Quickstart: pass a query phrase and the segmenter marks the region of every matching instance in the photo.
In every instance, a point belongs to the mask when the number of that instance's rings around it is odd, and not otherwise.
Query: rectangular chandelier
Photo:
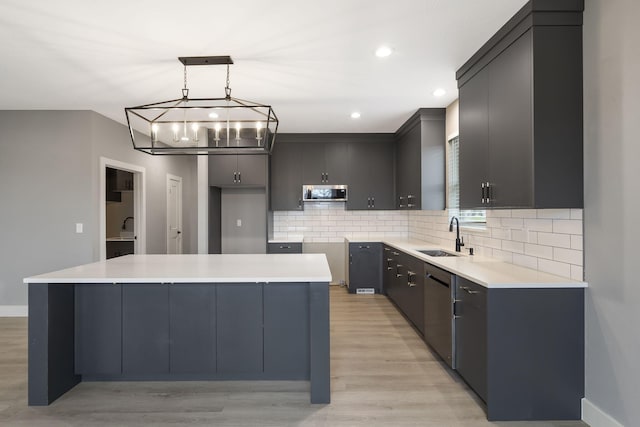
[[[205,57],[179,57],[184,66],[184,85],[181,98],[133,107],[124,108],[134,149],[154,155],[200,155],[223,154],[249,154],[270,153],[274,144],[278,126],[278,120],[271,106],[232,97],[229,82],[229,66],[234,61],[228,56],[209,56]],[[187,66],[196,65],[220,65],[227,65],[227,84],[225,88],[225,98],[189,98],[189,90],[187,86]]]

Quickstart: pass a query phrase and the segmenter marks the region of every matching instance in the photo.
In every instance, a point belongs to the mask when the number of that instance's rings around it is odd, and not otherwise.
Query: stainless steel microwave
[[[348,201],[347,192],[348,192],[347,185],[303,185],[302,193],[303,193],[302,197],[303,201]]]

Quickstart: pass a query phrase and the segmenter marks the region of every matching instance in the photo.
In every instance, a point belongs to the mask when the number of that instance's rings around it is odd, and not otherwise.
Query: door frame
[[[167,173],[166,176],[166,224],[166,253],[169,253],[170,240],[169,229],[169,208],[170,210],[168,193],[171,181],[177,181],[179,185],[178,216],[178,229],[180,232],[178,254],[182,254],[183,252],[183,181],[182,177]]]
[[[134,203],[134,230],[136,230],[134,245],[134,254],[146,254],[146,248],[146,169],[141,166],[135,165],[104,157],[100,157],[99,162],[99,249],[100,255],[99,260],[106,260],[106,168],[108,167],[123,170],[133,173],[134,181],[133,197]]]

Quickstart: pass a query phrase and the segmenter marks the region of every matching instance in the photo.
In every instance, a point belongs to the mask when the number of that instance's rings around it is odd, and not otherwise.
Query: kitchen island
[[[325,254],[257,254],[253,255],[130,255],[23,279],[29,285],[29,338],[28,395],[29,405],[48,405],[81,381],[266,380],[291,380],[310,381],[310,403],[330,403],[329,304],[328,287],[331,277]]]

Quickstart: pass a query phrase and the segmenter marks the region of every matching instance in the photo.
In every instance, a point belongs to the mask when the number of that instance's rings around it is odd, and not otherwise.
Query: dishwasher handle
[[[436,277],[430,273],[428,273],[427,271],[426,278],[434,281],[439,284],[448,288],[450,288],[450,284],[443,281]]]

